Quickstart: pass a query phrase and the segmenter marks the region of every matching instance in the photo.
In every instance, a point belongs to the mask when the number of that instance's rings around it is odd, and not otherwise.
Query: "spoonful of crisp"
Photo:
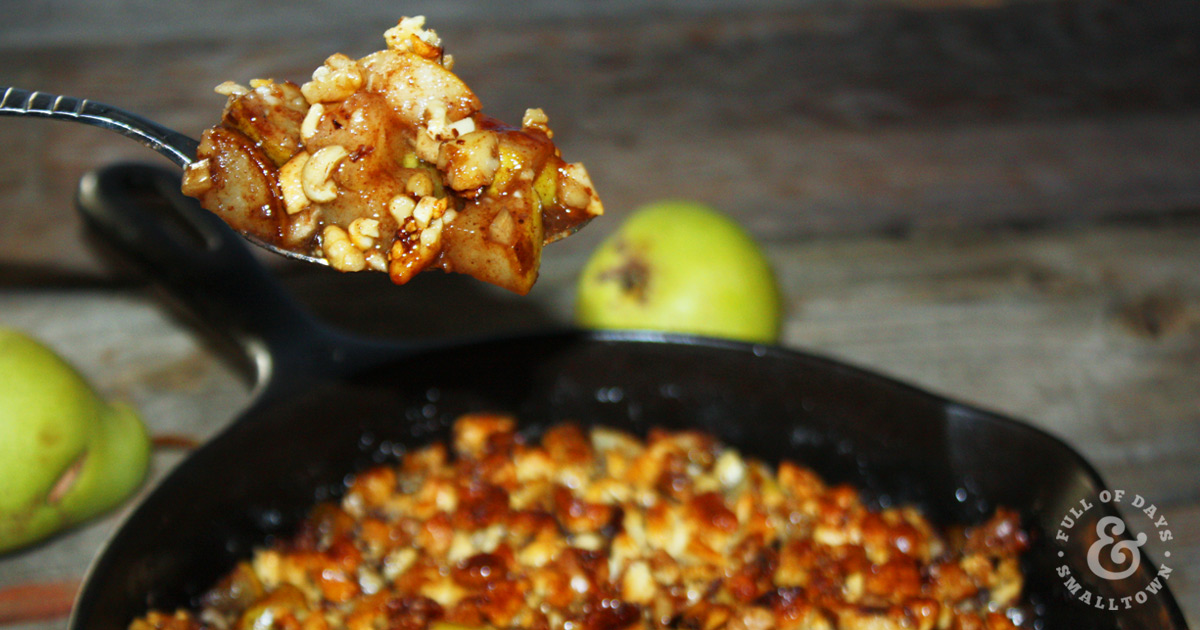
[[[8,87],[0,98],[0,115],[33,116],[78,122],[113,130],[139,141],[184,167],[182,190],[254,243],[291,258],[328,265],[340,271],[385,271],[397,285],[428,269],[461,272],[521,294],[528,293],[537,277],[542,245],[570,235],[604,211],[583,164],[564,162],[542,109],[527,109],[519,127],[508,126],[481,113],[480,99],[452,72],[453,58],[443,52],[441,39],[418,18],[405,18],[385,33],[386,49],[356,60],[339,53],[329,57],[304,85],[258,78],[243,86],[229,81],[216,87],[227,99],[220,123],[203,132],[199,142],[147,119],[102,103]]]

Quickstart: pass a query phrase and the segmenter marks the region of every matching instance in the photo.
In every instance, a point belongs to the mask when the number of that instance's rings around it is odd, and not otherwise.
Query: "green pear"
[[[0,554],[30,544],[115,507],[139,486],[149,465],[150,443],[145,427],[131,408],[123,404],[106,404],[72,367],[43,344],[19,332],[0,327]]]
[[[603,329],[647,329],[767,343],[778,341],[782,312],[780,292],[770,264],[754,239],[733,220],[706,205],[685,201],[662,201],[637,209],[591,255],[578,282],[575,309],[576,322],[584,327]]]

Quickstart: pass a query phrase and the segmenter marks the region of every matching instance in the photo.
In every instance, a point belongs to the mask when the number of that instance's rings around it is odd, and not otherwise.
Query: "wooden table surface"
[[[490,114],[516,120],[527,105],[544,107],[567,159],[588,164],[609,216],[545,252],[542,277],[529,297],[519,298],[440,273],[395,290],[375,279],[267,261],[302,301],[331,323],[383,337],[439,336],[544,327],[570,321],[574,280],[591,248],[639,204],[667,196],[708,201],[738,219],[764,244],[786,295],[787,319],[781,344],[829,355],[1023,420],[1065,439],[1095,465],[1110,486],[1143,495],[1169,519],[1174,539],[1148,548],[1175,568],[1170,583],[1192,627],[1200,627],[1200,3],[943,0],[808,2],[710,0],[698,3],[537,1],[501,13],[496,3],[473,0],[456,3],[405,3],[405,12],[428,15]],[[86,170],[118,160],[163,161],[139,146],[104,131],[61,123],[4,118],[0,131],[0,324],[26,330],[65,354],[104,394],[136,404],[154,434],[204,440],[246,406],[252,395],[240,371],[145,285],[93,248],[72,207],[75,183]],[[269,2],[252,12],[232,0],[204,2],[62,0],[7,7],[0,25],[0,83],[90,98],[131,109],[194,136],[216,119],[223,99],[210,91],[218,82],[268,76],[301,81],[331,51],[360,56],[381,46],[380,33],[399,17],[385,2]],[[0,625],[28,630],[62,627],[61,590],[25,591],[32,584],[73,584],[119,518],[119,512],[32,549],[0,557]],[[44,604],[43,619],[3,620],[10,601]],[[164,444],[154,455],[152,475],[157,479],[187,452]]]

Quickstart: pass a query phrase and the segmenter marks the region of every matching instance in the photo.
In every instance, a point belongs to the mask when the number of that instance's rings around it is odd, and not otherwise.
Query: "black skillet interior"
[[[461,412],[485,409],[515,412],[529,431],[563,419],[606,424],[642,432],[652,426],[701,428],[751,455],[772,462],[788,458],[814,468],[829,481],[853,483],[878,505],[916,502],[942,524],[977,522],[999,505],[1017,509],[1034,535],[1026,558],[1028,609],[1046,628],[1186,628],[1182,615],[1168,591],[1162,590],[1145,604],[1110,612],[1074,601],[1055,571],[1065,565],[1091,591],[1119,599],[1147,582],[1149,559],[1131,579],[1109,584],[1091,576],[1083,562],[1087,541],[1080,535],[1061,545],[1051,540],[1061,518],[1083,498],[1099,506],[1084,516],[1092,522],[1116,512],[1096,498],[1104,485],[1090,466],[1062,442],[1024,424],[940,398],[888,379],[818,357],[778,348],[640,333],[587,333],[572,331],[416,348],[359,340],[326,328],[297,308],[224,225],[178,193],[178,174],[152,167],[121,164],[92,173],[80,184],[80,209],[99,235],[123,252],[201,319],[242,346],[260,374],[259,398],[237,421],[180,465],[130,515],[94,563],[70,621],[75,630],[121,629],[149,607],[170,608],[186,605],[255,546],[288,531],[316,500],[336,496],[348,473],[445,435],[449,423]]]

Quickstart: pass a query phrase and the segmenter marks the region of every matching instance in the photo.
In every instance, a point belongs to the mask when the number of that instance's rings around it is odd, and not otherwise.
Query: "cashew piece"
[[[302,181],[302,172],[310,157],[306,151],[300,151],[281,167],[279,171],[279,184],[287,214],[292,215],[299,213],[310,205],[311,201],[305,193]]]
[[[365,218],[360,217],[353,220],[348,227],[349,238],[354,245],[359,249],[364,251],[372,248],[380,234],[379,229],[379,221],[375,219]]]
[[[337,189],[332,179],[332,173],[342,159],[348,156],[348,152],[345,148],[338,145],[332,145],[320,149],[308,159],[303,168],[301,180],[304,194],[314,202],[323,203],[335,200],[337,196]]]
[[[354,246],[346,232],[340,227],[333,225],[328,225],[323,232],[323,241],[322,245],[325,257],[333,268],[339,271],[362,271],[366,266],[366,260],[363,252]]]
[[[412,216],[415,206],[415,202],[411,197],[402,194],[394,196],[389,202],[388,207],[389,212],[395,219],[399,225],[404,225],[407,219]]]
[[[302,123],[301,128],[301,139],[307,142],[314,136],[319,122],[324,113],[324,106],[320,103],[315,103],[310,106]]]

